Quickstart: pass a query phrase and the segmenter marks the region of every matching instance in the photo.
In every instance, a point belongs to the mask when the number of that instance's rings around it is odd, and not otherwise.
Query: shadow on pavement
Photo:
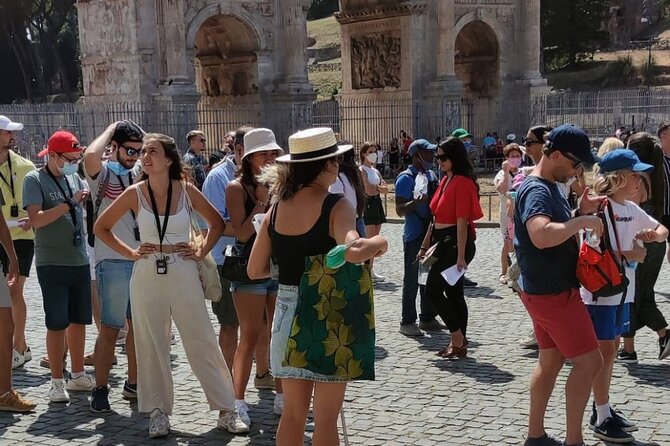
[[[511,382],[515,379],[515,375],[507,371],[501,369],[491,363],[478,361],[477,359],[470,357],[456,360],[438,359],[431,362],[440,370],[455,373],[462,374],[474,379],[479,382],[490,384],[503,384]]]
[[[629,374],[637,379],[639,383],[653,385],[653,386],[670,388],[670,363],[664,364],[648,364],[626,365],[624,364]]]
[[[382,361],[388,357],[389,355],[388,351],[384,348],[379,346],[375,346],[375,360],[378,361]]]
[[[393,292],[399,289],[400,287],[401,286],[395,283],[396,282],[388,281],[389,280],[382,282],[375,282],[374,285],[374,291],[389,292]]]
[[[465,297],[470,298],[483,298],[500,300],[504,298],[498,295],[493,294],[496,290],[490,287],[484,286],[478,286],[473,288],[464,288],[465,293]]]
[[[33,416],[34,412],[24,414],[5,412],[0,412],[0,438],[2,438],[5,433],[8,429],[19,421],[20,421],[21,417],[29,416]]]

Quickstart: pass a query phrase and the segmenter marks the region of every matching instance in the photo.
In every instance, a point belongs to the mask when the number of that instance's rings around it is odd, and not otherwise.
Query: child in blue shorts
[[[588,309],[598,338],[603,359],[603,366],[593,384],[594,403],[589,425],[597,438],[614,443],[626,443],[635,441],[630,432],[638,428],[610,404],[609,396],[613,365],[616,357],[620,336],[630,329],[630,312],[635,293],[635,268],[638,262],[644,262],[647,250],[642,246],[643,242],[661,242],[667,239],[669,231],[630,200],[636,196],[642,186],[640,175],[653,169],[653,166],[640,162],[636,154],[629,149],[617,149],[605,155],[599,165],[600,171],[595,183],[595,191],[600,195],[606,195],[608,199],[607,204],[613,212],[614,223],[607,216],[607,227],[614,250],[620,251],[623,256],[626,276],[629,281],[624,302],[622,303],[623,293],[594,300],[592,294],[582,287],[580,291],[582,298]],[[616,225],[616,236],[612,226]]]

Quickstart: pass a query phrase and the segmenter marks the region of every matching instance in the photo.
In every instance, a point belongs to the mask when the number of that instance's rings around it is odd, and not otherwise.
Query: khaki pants
[[[140,412],[150,412],[157,408],[168,415],[172,413],[174,398],[170,358],[171,320],[176,324],[190,365],[205,393],[211,410],[233,410],[235,401],[231,374],[225,362],[209,317],[195,261],[182,260],[177,256],[169,255],[167,275],[156,274],[156,260],[152,258],[139,260],[135,264],[130,285],[132,314],[138,365],[138,405]]]

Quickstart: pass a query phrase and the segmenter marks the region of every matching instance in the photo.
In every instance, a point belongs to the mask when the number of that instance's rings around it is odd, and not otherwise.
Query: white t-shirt
[[[337,194],[343,194],[345,199],[352,205],[355,210],[357,209],[357,199],[356,192],[352,184],[347,176],[343,173],[339,173],[336,182],[332,184],[329,188],[329,192]]]
[[[499,193],[499,217],[500,229],[503,234],[507,233],[508,220],[507,209],[507,199],[505,195]],[[497,174],[494,179],[494,186],[497,187],[503,180],[505,175],[505,171],[501,169]],[[507,182],[508,186],[507,189],[508,191],[512,188],[514,177],[519,171],[507,175]]]
[[[380,185],[381,181],[381,176],[378,170],[374,168],[365,165],[361,165],[360,168],[367,176],[367,180],[372,186],[376,186]]]
[[[625,201],[624,204],[619,204],[609,199],[616,222],[616,226],[621,246],[621,251],[628,251],[634,249],[635,235],[643,229],[656,229],[659,224],[657,220],[650,216],[637,205],[630,201]],[[580,293],[583,300],[586,305],[610,306],[616,306],[620,304],[622,295],[620,294],[614,296],[604,297],[599,297],[597,302],[593,302],[592,294],[587,290],[580,286]],[[630,303],[634,301],[635,293],[635,267],[631,268],[627,266],[624,270],[629,281],[625,303]],[[608,229],[614,250],[616,248],[616,239],[608,216]]]

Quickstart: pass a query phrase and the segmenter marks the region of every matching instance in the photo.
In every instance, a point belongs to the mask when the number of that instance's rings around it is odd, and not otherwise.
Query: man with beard
[[[32,265],[34,254],[34,233],[30,224],[27,213],[21,205],[23,198],[23,181],[28,172],[35,170],[35,166],[31,161],[20,156],[13,150],[15,146],[15,132],[23,130],[23,124],[13,122],[5,116],[0,116],[0,190],[4,199],[2,207],[2,213],[9,226],[14,248],[19,261],[19,276],[9,288],[14,326],[12,368],[17,368],[32,359],[32,353],[26,342],[25,331],[27,316],[27,310],[24,298],[24,286]],[[8,276],[10,262],[6,251],[0,247],[0,258],[3,268],[3,275]]]
[[[94,357],[97,386],[93,391],[90,405],[92,412],[106,412],[111,410],[108,395],[108,378],[113,361],[115,344],[120,329],[124,328],[127,320],[129,329],[126,339],[126,348],[128,360],[128,379],[124,382],[123,396],[129,399],[136,399],[137,367],[130,309],[130,292],[129,285],[134,263],[111,249],[100,240],[95,240],[95,271],[101,307],[101,325],[95,348]],[[128,187],[133,184],[139,172],[137,164],[142,146],[143,131],[134,123],[127,121],[122,121],[110,125],[102,134],[91,143],[84,155],[84,169],[91,192],[91,197],[93,204],[92,215],[87,216],[92,221],[118,197]],[[134,250],[140,243],[139,230],[132,211],[122,218],[113,229],[114,234]],[[112,150],[111,157],[103,162],[103,155],[109,146]]]
[[[562,125],[549,134],[538,164],[520,187],[517,193],[514,221],[515,227],[515,248],[521,273],[522,301],[532,319],[540,350],[539,363],[531,378],[529,431],[525,446],[560,446],[560,442],[548,436],[544,427],[544,415],[558,375],[567,357],[573,364],[566,385],[567,427],[565,445],[583,445],[582,430],[583,413],[590,395],[592,384],[602,365],[598,342],[587,310],[580,296],[576,272],[578,253],[577,235],[581,229],[590,229],[600,236],[603,231],[603,222],[596,216],[586,214],[596,212],[602,200],[588,197],[588,188],[584,191],[577,214],[573,219],[567,200],[556,184],[575,176],[575,171],[582,164],[593,164],[598,161],[591,152],[589,138],[583,130],[571,125]]]

